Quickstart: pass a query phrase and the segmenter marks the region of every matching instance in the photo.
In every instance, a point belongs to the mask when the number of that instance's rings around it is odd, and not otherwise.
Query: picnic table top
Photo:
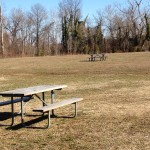
[[[40,86],[36,86],[24,88],[20,88],[13,90],[12,90],[1,92],[0,93],[1,96],[26,96],[35,94],[48,91],[57,90],[67,87],[67,85],[38,85]]]

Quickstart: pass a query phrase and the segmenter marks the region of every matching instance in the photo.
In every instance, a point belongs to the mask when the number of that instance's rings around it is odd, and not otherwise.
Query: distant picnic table
[[[99,59],[101,61],[105,61],[106,59],[106,54],[105,53],[101,53],[99,54],[90,54],[89,61],[96,61],[94,60]]]

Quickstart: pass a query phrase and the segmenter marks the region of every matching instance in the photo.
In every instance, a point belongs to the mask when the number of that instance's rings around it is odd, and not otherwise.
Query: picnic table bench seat
[[[47,128],[51,127],[50,126],[50,111],[57,108],[62,107],[66,105],[73,104],[75,104],[75,113],[74,117],[78,116],[77,115],[77,102],[83,100],[83,98],[72,98],[70,99],[69,99],[58,102],[51,104],[49,104],[45,106],[33,109],[34,112],[40,112],[45,113],[43,112],[48,112],[48,124]]]
[[[12,103],[11,100],[7,100],[7,101],[0,102],[0,106],[3,106],[8,105]],[[22,100],[24,101],[22,102],[28,102],[31,98],[33,96],[26,96],[25,97],[24,96]],[[18,99],[14,99],[13,102],[14,103],[16,103],[21,102],[21,98],[16,98]]]

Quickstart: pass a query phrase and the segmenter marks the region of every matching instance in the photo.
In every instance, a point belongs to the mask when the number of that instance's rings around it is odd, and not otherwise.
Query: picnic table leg
[[[51,92],[51,104],[55,103],[54,102],[54,98],[55,94],[53,90]],[[52,116],[56,116],[54,114],[54,110],[52,108]]]
[[[93,55],[91,55],[91,61],[93,61]]]
[[[42,94],[43,106],[45,106],[45,102],[44,104],[45,100],[45,95],[43,91]]]
[[[74,117],[78,116],[77,115],[77,102],[73,103],[75,104],[75,113]]]
[[[11,126],[13,126],[14,122],[14,109],[13,96],[11,96],[11,107],[12,115],[12,119]]]
[[[24,110],[23,105],[24,101],[23,103],[23,97],[21,97],[21,120],[22,126],[26,126],[24,124]]]
[[[48,111],[48,124],[47,128],[51,127],[50,126],[50,111]]]
[[[45,106],[45,102],[44,104],[45,100],[45,95],[43,91],[42,94],[43,106]],[[44,112],[43,115],[44,117]]]

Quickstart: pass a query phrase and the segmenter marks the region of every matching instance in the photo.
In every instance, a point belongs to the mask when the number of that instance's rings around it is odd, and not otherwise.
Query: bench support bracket
[[[48,111],[48,123],[47,128],[50,128],[50,119],[51,121],[50,117],[51,119],[50,111]],[[78,116],[77,115],[77,102],[71,104],[75,104],[75,112],[74,117]]]
[[[48,124],[47,128],[51,127],[50,126],[50,111],[48,111]]]

